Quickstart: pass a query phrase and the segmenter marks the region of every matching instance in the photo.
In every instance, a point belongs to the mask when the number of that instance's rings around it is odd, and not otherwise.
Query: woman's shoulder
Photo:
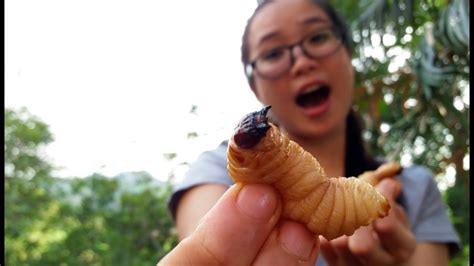
[[[407,209],[412,224],[415,224],[415,218],[419,217],[422,211],[427,208],[427,205],[441,205],[442,203],[439,190],[432,171],[425,166],[419,165],[411,165],[413,166],[403,167],[401,172],[396,178],[401,182],[402,188],[402,192],[397,201]]]
[[[402,180],[406,180],[407,182],[422,183],[426,183],[434,180],[434,172],[427,167],[422,165],[410,165],[412,166],[402,167],[402,170],[399,176]]]
[[[201,153],[194,162],[190,163],[189,167],[182,177],[176,180],[173,184],[173,190],[168,205],[170,211],[174,218],[177,205],[184,192],[195,186],[205,184],[220,184],[228,186],[231,186],[233,183],[227,172],[227,159],[226,155],[228,141],[224,141],[215,148]]]
[[[428,193],[431,193],[438,190],[437,183],[433,171],[427,167],[422,165],[410,165],[412,166],[403,167],[401,172],[397,177],[400,181],[402,185],[405,196],[406,197],[413,199],[421,200],[420,196],[421,198]]]
[[[193,180],[199,179],[198,176],[205,179],[211,177],[222,177],[227,175],[227,148],[228,142],[223,140],[216,148],[202,152],[197,158],[196,160],[189,164],[189,168],[184,177],[190,178]]]
[[[407,212],[409,221],[411,228],[419,241],[425,241],[447,243],[450,245],[450,252],[451,256],[459,250],[460,244],[457,234],[448,216],[447,207],[444,202],[434,174],[428,167],[420,165],[414,165],[407,167],[403,167],[402,172],[396,177],[402,182],[402,193],[398,200],[405,208]]]
[[[202,152],[198,157],[191,165],[212,163],[216,163],[220,164],[228,162],[227,161],[227,151],[228,141],[226,140],[222,142],[216,147],[216,148]]]
[[[405,192],[404,194],[409,197],[413,199],[422,200],[422,197],[430,198],[440,198],[440,194],[441,192],[438,186],[438,183],[435,177],[435,173],[427,167],[422,165],[413,165],[408,167],[404,167],[400,174],[397,177],[400,181]]]

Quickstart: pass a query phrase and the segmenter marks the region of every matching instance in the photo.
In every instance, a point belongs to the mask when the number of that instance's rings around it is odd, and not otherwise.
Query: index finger
[[[416,244],[416,239],[409,227],[406,213],[400,205],[395,202],[396,197],[398,196],[401,190],[399,183],[394,180],[384,180],[377,188],[381,194],[388,198],[391,206],[388,216],[374,221],[373,226],[374,230],[378,233],[381,242],[384,248],[398,260],[404,260],[414,251]]]

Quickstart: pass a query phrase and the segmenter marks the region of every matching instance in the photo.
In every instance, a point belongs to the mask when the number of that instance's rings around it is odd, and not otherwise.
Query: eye
[[[309,36],[307,40],[307,43],[313,45],[319,45],[323,44],[327,42],[331,39],[332,36],[331,31],[327,30],[328,31],[316,32],[314,33]]]
[[[276,49],[271,49],[270,51],[263,53],[260,59],[263,61],[274,61],[278,60],[284,56],[285,50],[284,48],[274,48]]]

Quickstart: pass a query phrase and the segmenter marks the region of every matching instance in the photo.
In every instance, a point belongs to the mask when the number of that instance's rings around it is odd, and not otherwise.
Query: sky
[[[240,60],[241,37],[247,20],[257,5],[255,0],[154,1],[150,0],[42,0],[5,0],[5,106],[10,109],[23,107],[49,125],[55,140],[44,149],[43,154],[58,168],[54,175],[62,177],[83,177],[96,173],[111,176],[130,171],[146,171],[156,178],[166,180],[171,170],[182,176],[181,162],[191,162],[203,151],[215,148],[221,141],[230,137],[236,124],[242,116],[261,107],[247,85]],[[171,161],[163,157],[167,153],[176,153],[177,157]],[[198,138],[187,138],[189,132],[197,132]],[[196,113],[190,113],[192,106],[197,106]]]

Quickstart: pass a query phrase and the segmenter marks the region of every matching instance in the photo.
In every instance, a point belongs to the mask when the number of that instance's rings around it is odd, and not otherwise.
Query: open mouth
[[[323,85],[324,86],[317,85],[306,90],[302,93],[300,94],[296,97],[296,101],[297,105],[303,107],[303,108],[316,107],[321,105],[327,101],[329,97],[330,91],[330,90],[329,86]]]

